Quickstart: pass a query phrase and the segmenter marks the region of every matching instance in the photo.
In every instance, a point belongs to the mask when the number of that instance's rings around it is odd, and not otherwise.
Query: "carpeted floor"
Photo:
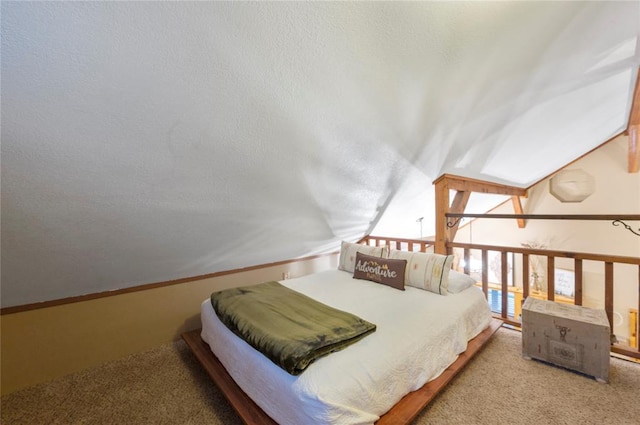
[[[462,424],[606,424],[628,425],[640,423],[640,364],[612,358],[609,384],[600,384],[591,378],[535,361],[528,361],[521,358],[521,333],[501,328],[487,346],[452,383],[422,413],[415,421],[415,425]],[[242,423],[181,340],[153,350],[4,396],[1,400],[1,423],[6,425],[69,424],[215,424],[234,425]]]

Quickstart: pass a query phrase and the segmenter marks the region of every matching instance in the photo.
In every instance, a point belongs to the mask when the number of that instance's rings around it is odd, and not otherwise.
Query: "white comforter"
[[[372,282],[354,279],[350,273],[338,270],[330,270],[300,278],[282,281],[283,285],[312,297],[326,304],[352,313],[377,325],[377,331],[349,347],[318,360],[299,376],[293,376],[281,369],[230,331],[219,321],[208,299],[201,304],[202,337],[240,387],[270,416],[281,425],[332,424],[371,424],[409,392],[417,389],[438,376],[466,349],[467,342],[490,324],[491,312],[480,289],[472,287],[457,294],[443,296],[411,287],[401,291]]]

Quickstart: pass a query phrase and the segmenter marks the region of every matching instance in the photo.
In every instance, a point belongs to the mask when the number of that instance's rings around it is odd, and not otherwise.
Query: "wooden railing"
[[[614,274],[615,266],[621,264],[636,266],[638,271],[636,285],[638,289],[638,300],[632,301],[633,309],[640,310],[640,258],[553,250],[460,243],[447,243],[449,252],[462,250],[463,270],[466,274],[470,274],[470,268],[472,252],[480,252],[481,266],[479,285],[488,298],[490,290],[497,290],[503,295],[514,291],[515,286],[509,284],[509,255],[517,256],[521,265],[520,276],[521,287],[516,290],[522,294],[516,298],[518,304],[529,296],[533,296],[553,301],[572,302],[576,305],[583,305],[584,283],[584,261],[601,263],[604,276],[603,294],[604,306],[612,331],[612,352],[640,359],[640,352],[636,343],[634,347],[617,343],[613,334],[614,324]],[[360,242],[369,245],[379,246],[388,245],[394,249],[425,252],[435,241],[372,236],[367,236]],[[573,298],[556,296],[555,281],[556,258],[573,260],[574,284]],[[546,260],[546,274],[546,292],[535,292],[530,289],[531,279],[531,259],[541,257]],[[501,267],[500,281],[490,287],[489,278],[489,252],[498,253]],[[517,314],[509,318],[508,311],[509,296],[501,296],[501,309],[497,316],[510,325],[520,327],[521,323]]]
[[[413,252],[426,252],[427,248],[433,246],[435,242],[433,240],[413,239],[393,238],[387,237],[367,236],[360,241],[361,243],[373,246],[382,246],[387,245],[391,248],[398,250],[401,250]]]

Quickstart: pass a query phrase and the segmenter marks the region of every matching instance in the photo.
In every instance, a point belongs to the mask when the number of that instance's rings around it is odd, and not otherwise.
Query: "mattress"
[[[376,421],[405,395],[437,377],[466,350],[467,342],[488,326],[491,319],[490,309],[481,290],[471,287],[459,293],[443,296],[411,287],[402,291],[368,281],[353,279],[352,274],[341,270],[330,270],[299,278],[281,281],[286,286],[333,307],[350,312],[377,325],[377,330],[352,346],[322,358],[312,364],[299,376],[291,376],[230,331],[217,317],[208,298],[201,305],[202,337],[242,390],[275,421],[282,425],[321,424],[371,424]]]

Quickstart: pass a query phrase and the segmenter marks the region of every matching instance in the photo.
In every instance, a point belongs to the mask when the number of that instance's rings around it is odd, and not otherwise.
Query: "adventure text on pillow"
[[[400,290],[404,290],[405,271],[407,262],[404,260],[396,260],[377,257],[366,255],[357,251],[353,278],[368,280],[386,285]]]

